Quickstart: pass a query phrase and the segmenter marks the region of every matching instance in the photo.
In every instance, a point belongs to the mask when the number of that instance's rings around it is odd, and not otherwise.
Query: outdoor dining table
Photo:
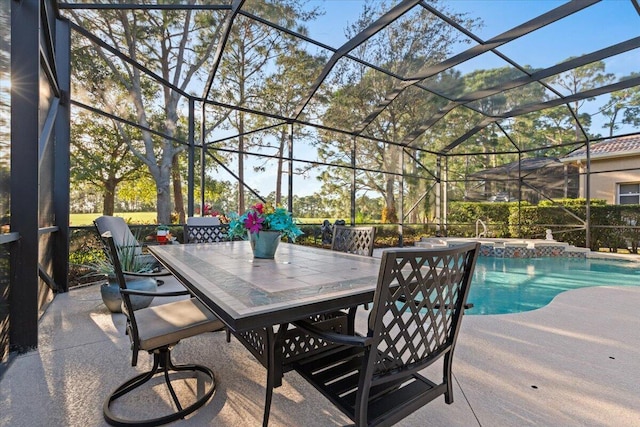
[[[291,322],[325,314],[371,302],[373,298],[380,266],[380,259],[287,243],[280,243],[274,259],[254,259],[249,241],[233,241],[214,243],[156,246],[147,248],[187,288],[219,317],[229,330],[267,369],[267,378],[263,426],[268,423],[273,388],[281,385],[284,372],[288,371],[291,361],[313,352],[327,350],[318,347],[318,340],[296,333],[296,328],[290,328]],[[332,318],[328,318],[325,327],[331,327]]]

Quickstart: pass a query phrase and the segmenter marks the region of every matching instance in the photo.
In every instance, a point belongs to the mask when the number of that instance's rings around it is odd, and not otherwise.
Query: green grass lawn
[[[116,216],[123,217],[128,223],[135,224],[155,224],[157,216],[156,212],[118,212],[113,215]],[[89,226],[93,225],[93,220],[102,215],[99,213],[91,213],[87,214],[81,213],[72,213],[70,216],[70,226]],[[323,220],[322,218],[296,218],[296,221],[301,224],[321,224]],[[334,218],[330,218],[332,224],[335,220]]]
[[[156,212],[119,212],[114,214],[114,216],[123,217],[128,223],[137,224],[153,224],[156,222],[157,214]],[[72,213],[70,216],[70,226],[89,226],[93,225],[93,220],[101,215],[100,213],[78,214]]]

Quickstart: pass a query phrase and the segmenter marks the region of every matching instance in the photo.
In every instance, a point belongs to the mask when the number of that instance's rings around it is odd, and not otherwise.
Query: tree
[[[614,136],[615,131],[619,130],[622,125],[630,125],[636,127],[640,127],[640,87],[636,86],[631,88],[610,93],[610,99],[600,111],[608,120],[602,127],[608,130],[609,137]],[[629,75],[621,78],[620,81],[632,78],[638,77],[640,73],[634,72]]]
[[[263,93],[262,89],[266,71],[277,56],[286,56],[299,40],[285,35],[280,31],[239,15],[234,23],[229,39],[225,47],[225,52],[219,73],[215,80],[217,93],[230,103],[242,107],[266,108],[267,104],[260,105],[259,99]],[[317,16],[317,9],[303,10],[299,1],[293,0],[281,0],[273,3],[259,2],[251,4],[249,10],[257,15],[286,28],[295,28],[299,31],[305,32],[301,24]],[[245,212],[244,168],[245,151],[253,145],[246,138],[246,133],[256,127],[257,119],[240,109],[229,115],[227,126],[236,130],[238,134],[237,141],[238,161],[238,212]]]
[[[602,61],[597,61],[592,63],[573,69],[557,75],[550,79],[549,83],[553,86],[561,88],[564,96],[580,93],[585,91],[611,83],[614,79],[614,75],[610,73],[605,73],[605,63]],[[585,102],[593,100],[593,97],[581,100],[577,100],[573,102],[573,109],[576,116],[580,116],[580,110]],[[576,122],[575,127],[575,140],[582,140],[583,136],[579,126]],[[574,58],[569,57],[563,63]]]
[[[104,215],[113,215],[114,211],[116,191],[118,185],[124,182],[138,180],[142,175],[141,169],[142,163],[130,153],[126,142],[118,131],[115,123],[111,120],[101,120],[95,116],[81,113],[72,120],[71,135],[71,167],[70,174],[72,181],[77,184],[87,184],[103,195],[102,211]]]
[[[144,173],[140,178],[133,181],[127,181],[122,183],[118,188],[117,195],[117,199],[119,203],[118,209],[123,212],[133,211],[140,212],[147,211],[154,206],[156,198],[153,179],[148,173]]]
[[[233,211],[237,197],[235,190],[235,186],[229,181],[222,181],[206,176],[205,179],[205,200],[213,210],[226,214]],[[196,194],[197,200],[200,196],[200,189],[196,188]]]
[[[158,218],[158,223],[170,223],[171,199],[170,182],[179,178],[179,173],[172,175],[172,170],[179,164],[175,160],[176,155],[185,150],[185,146],[175,142],[174,138],[179,134],[179,111],[186,101],[177,90],[157,83],[138,68],[105,50],[98,45],[75,37],[73,48],[77,53],[76,58],[87,66],[74,70],[76,84],[85,88],[99,107],[110,113],[134,122],[141,126],[140,145],[131,140],[127,141],[129,148],[134,155],[144,163],[155,181]],[[217,14],[208,11],[176,10],[106,10],[98,12],[86,11],[69,11],[79,24],[144,66],[181,90],[187,90],[194,81],[206,78],[206,73],[211,70],[212,53],[222,27]],[[111,99],[114,90],[121,90],[129,96],[126,103],[113,103]],[[118,122],[118,128],[121,134],[126,135],[126,127]],[[159,130],[161,135],[152,132],[147,129]]]
[[[291,115],[300,100],[308,92],[308,84],[319,72],[326,61],[322,56],[315,57],[304,51],[291,47],[289,54],[279,56],[276,62],[277,72],[267,78],[260,97],[264,100],[264,111],[270,111],[285,116]],[[278,206],[282,203],[282,180],[284,172],[285,151],[290,145],[290,126],[282,125],[271,131],[266,131],[265,134],[272,135],[275,141],[277,170],[276,175],[276,183],[275,202]],[[301,127],[294,137],[294,147],[295,140],[309,137]],[[312,115],[315,111],[313,104],[306,107],[306,116]],[[260,127],[268,125],[266,118],[262,117],[256,122]],[[257,147],[263,147],[261,142],[256,142]],[[273,148],[267,144],[267,148]]]
[[[427,91],[406,87],[406,83],[356,62],[341,61],[329,84],[338,88],[333,94],[330,106],[322,119],[325,124],[346,130],[359,129],[361,135],[389,141],[402,141],[444,105],[447,101]],[[426,10],[420,9],[400,21],[394,21],[381,32],[350,52],[353,56],[371,61],[398,75],[419,80],[420,73],[432,65],[444,60],[458,38],[452,28]],[[399,174],[402,170],[403,149],[397,145],[380,143],[369,139],[359,138],[355,142],[352,136],[323,132],[319,147],[320,156],[326,161],[336,161],[332,157],[338,153],[350,153],[352,146],[356,144],[356,161],[360,169],[356,174],[356,190],[372,190],[385,199],[385,219],[390,222],[397,222],[397,202]],[[352,38],[370,25],[388,6],[386,2],[367,2],[359,18],[347,31],[347,37]],[[343,168],[332,168],[331,176],[340,178],[344,185],[349,185],[351,170]],[[451,14],[452,19],[468,27],[474,27],[474,22],[465,19],[464,15]],[[348,165],[351,160],[349,154],[338,160],[340,165]]]

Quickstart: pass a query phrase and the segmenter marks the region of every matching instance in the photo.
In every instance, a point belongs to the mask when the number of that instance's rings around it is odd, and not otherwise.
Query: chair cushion
[[[215,315],[198,300],[194,298],[184,300],[146,308],[134,311],[134,315],[138,328],[140,343],[140,349],[148,351],[176,343],[182,339],[203,333],[222,329],[224,325]]]
[[[220,225],[220,219],[217,217],[188,217],[187,220],[187,225],[194,226],[215,226]]]

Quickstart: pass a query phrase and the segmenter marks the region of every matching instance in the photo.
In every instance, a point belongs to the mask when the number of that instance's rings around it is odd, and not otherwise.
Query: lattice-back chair
[[[453,403],[452,384],[452,359],[464,309],[479,250],[480,243],[469,243],[446,249],[397,249],[383,251],[377,286],[368,322],[367,335],[346,335],[321,331],[308,321],[296,322],[296,326],[308,333],[343,346],[339,352],[329,351],[321,357],[312,357],[296,362],[295,369],[359,426],[372,425],[392,425],[441,395],[445,395],[445,403]],[[430,380],[418,372],[437,361],[442,363],[442,378]]]
[[[223,328],[223,324],[211,311],[195,298],[189,298],[160,305],[134,310],[130,296],[139,295],[161,297],[173,297],[190,294],[187,290],[171,292],[151,292],[128,289],[113,238],[109,231],[102,235],[109,248],[114,269],[119,284],[123,302],[123,312],[126,317],[126,332],[131,341],[132,357],[132,366],[137,366],[138,351],[146,351],[153,355],[153,366],[150,371],[138,375],[119,386],[106,399],[103,406],[103,416],[109,424],[118,426],[135,425],[155,426],[172,422],[185,417],[205,404],[212,396],[216,386],[214,374],[207,366],[191,364],[174,365],[171,359],[171,349],[181,340],[207,332],[217,331]],[[147,412],[157,416],[147,419],[128,419],[115,413],[112,406],[115,401],[154,378],[158,374],[162,374],[175,406],[169,413],[156,411],[160,408],[148,407]],[[189,389],[195,392],[191,395],[181,394],[182,403],[175,390],[173,381],[190,381],[182,390]],[[135,393],[130,399],[130,404],[139,404],[138,397]],[[185,373],[191,373],[192,379],[185,380]]]
[[[184,243],[205,243],[218,242],[228,240],[227,236],[228,230],[228,224],[221,224],[219,218],[215,217],[188,217],[187,222],[184,227]]]
[[[333,235],[331,249],[337,251],[363,255],[372,256],[374,247],[375,237],[375,227],[352,227],[337,225],[333,226]]]

